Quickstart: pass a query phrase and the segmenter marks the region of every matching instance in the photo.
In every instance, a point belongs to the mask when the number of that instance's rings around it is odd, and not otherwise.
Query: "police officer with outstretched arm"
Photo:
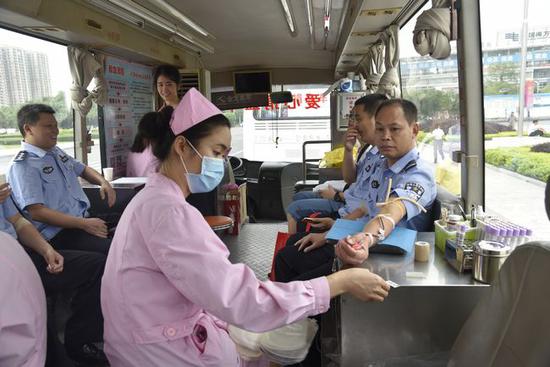
[[[101,198],[107,198],[110,207],[115,204],[115,192],[110,184],[98,172],[69,156],[60,148],[56,146],[59,131],[57,122],[54,116],[55,111],[49,106],[41,104],[30,104],[22,107],[17,114],[18,126],[23,138],[22,149],[15,157],[9,170],[8,177],[16,204],[32,221],[44,238],[50,242],[56,250],[66,249],[97,252],[107,255],[111,240],[107,238],[108,230],[106,223],[101,219],[87,217],[90,204],[78,180],[79,176],[94,184],[100,185]]]

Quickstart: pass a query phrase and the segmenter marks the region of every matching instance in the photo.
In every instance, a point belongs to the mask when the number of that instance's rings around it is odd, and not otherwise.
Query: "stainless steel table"
[[[377,366],[392,358],[435,353],[450,349],[463,324],[482,295],[488,291],[489,286],[472,280],[470,273],[462,274],[458,273],[447,264],[439,250],[434,250],[434,233],[419,233],[417,239],[429,242],[431,246],[430,262],[424,263],[414,262],[414,254],[400,255],[372,254],[362,266],[398,284],[399,288],[392,288],[389,295],[383,303],[365,303],[347,295],[334,300],[332,308],[323,320],[322,346],[324,356],[342,366]]]

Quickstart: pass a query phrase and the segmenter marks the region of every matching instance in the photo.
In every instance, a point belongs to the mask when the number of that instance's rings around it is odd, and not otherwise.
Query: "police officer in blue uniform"
[[[44,238],[50,242],[54,248],[98,252],[107,255],[110,244],[107,225],[102,219],[86,217],[90,204],[78,180],[79,176],[94,184],[100,185],[102,198],[107,197],[109,207],[115,203],[115,192],[111,186],[98,172],[67,155],[63,150],[56,146],[59,131],[54,115],[55,111],[50,106],[39,104],[31,104],[23,107],[17,112],[18,126],[23,138],[22,149],[15,157],[8,173],[8,179],[13,191],[13,196],[17,205],[33,222]]]
[[[396,225],[421,231],[430,230],[432,226],[430,215],[425,215],[417,204],[427,209],[431,208],[437,192],[434,176],[431,167],[420,158],[415,146],[418,129],[416,106],[407,100],[396,99],[383,102],[376,111],[375,139],[376,145],[383,156],[371,169],[372,173],[364,178],[368,188],[364,205],[366,213],[363,219],[366,223],[364,231],[352,237],[352,241],[365,245],[358,250],[340,240],[336,249],[344,262],[359,264],[368,257],[368,248],[375,245],[381,229],[386,237]],[[326,246],[325,233],[306,234],[298,234],[290,238],[285,248],[279,252],[275,260],[275,273],[277,281],[305,280],[331,273],[335,251],[333,246]],[[388,190],[390,194],[388,204],[380,206],[375,204],[385,202]]]
[[[20,215],[10,196],[11,191],[6,183],[0,186],[0,231],[7,233],[20,242],[25,248],[37,270],[47,295],[53,295],[60,292],[74,292],[72,299],[72,313],[66,324],[65,335],[65,348],[69,356],[77,362],[88,363],[106,362],[105,356],[95,343],[102,342],[103,326],[103,320],[100,303],[100,291],[101,281],[106,259],[106,255],[96,252],[70,251],[57,251],[47,242],[30,222]],[[46,366],[59,366],[61,361],[56,360],[55,349],[57,335],[49,327],[48,334],[48,350],[46,362]],[[9,302],[9,296],[2,301]]]
[[[344,159],[342,171],[346,183],[350,185],[345,191],[339,192],[330,187],[322,192],[320,197],[318,193],[296,193],[294,200],[287,209],[288,232],[292,234],[297,232],[299,228],[298,224],[303,218],[315,213],[319,213],[319,217],[348,217],[360,204],[363,193],[364,180],[379,157],[378,151],[374,145],[374,115],[379,104],[388,99],[382,94],[370,94],[356,100],[350,119],[350,125],[346,134],[345,143]],[[353,149],[358,137],[364,145],[360,152],[355,165],[353,158]],[[314,227],[321,228],[327,224],[326,220],[316,219]]]

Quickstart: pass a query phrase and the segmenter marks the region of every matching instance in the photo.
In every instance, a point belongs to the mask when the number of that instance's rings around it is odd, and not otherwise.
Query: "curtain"
[[[103,63],[104,57],[100,55],[93,56],[89,51],[73,46],[68,46],[68,53],[70,69],[73,80],[72,86],[70,90],[72,103],[73,108],[81,114],[82,118],[86,116],[92,107],[93,102],[99,105],[103,105],[106,101],[107,93],[107,87],[103,72]],[[96,87],[91,91],[87,89],[92,80],[95,80]]]
[[[399,27],[396,25],[392,25],[383,32],[381,33],[380,40],[385,44],[385,53],[384,64],[386,69],[379,82],[377,93],[385,94],[392,98],[400,98],[399,75],[397,70],[397,66],[399,61],[399,46],[398,37]]]
[[[451,33],[451,25],[450,0],[433,0],[431,9],[424,11],[417,19],[414,31],[413,42],[416,51],[422,56],[429,54],[432,57],[436,59],[445,59],[450,55],[451,49],[450,43]]]

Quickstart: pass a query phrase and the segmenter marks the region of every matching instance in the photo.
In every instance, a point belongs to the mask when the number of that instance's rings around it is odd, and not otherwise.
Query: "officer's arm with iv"
[[[394,193],[390,196],[391,178],[385,201],[377,204],[380,209],[378,214],[364,226],[363,231],[340,240],[335,247],[335,252],[337,256],[343,263],[351,265],[360,265],[369,257],[369,248],[385,238],[392,232],[395,227],[403,218],[413,217],[407,213],[414,207],[415,212],[427,211],[418,201],[418,197],[412,198]]]

